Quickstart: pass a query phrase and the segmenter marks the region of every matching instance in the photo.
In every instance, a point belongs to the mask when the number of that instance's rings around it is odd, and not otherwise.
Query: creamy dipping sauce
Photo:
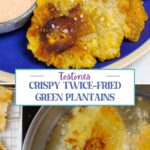
[[[0,0],[0,23],[9,21],[14,19],[20,16],[24,13],[33,5],[36,0]]]

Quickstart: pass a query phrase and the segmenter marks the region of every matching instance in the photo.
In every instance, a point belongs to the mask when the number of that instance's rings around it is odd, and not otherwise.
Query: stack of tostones
[[[65,141],[67,145],[68,149],[77,150],[123,150],[123,146],[125,141],[126,131],[122,119],[114,107],[75,107],[73,115],[67,126],[67,132],[64,138]]]
[[[142,0],[78,0],[37,0],[37,7],[34,11],[34,15],[32,19],[32,23],[27,33],[27,37],[29,42],[28,49],[31,50],[35,57],[40,61],[45,62],[48,66],[53,65],[58,68],[89,68],[93,67],[96,63],[96,59],[102,62],[108,60],[115,58],[120,56],[120,47],[124,38],[128,39],[135,42],[139,39],[141,31],[144,29],[145,21],[147,20],[147,16],[144,9]]]

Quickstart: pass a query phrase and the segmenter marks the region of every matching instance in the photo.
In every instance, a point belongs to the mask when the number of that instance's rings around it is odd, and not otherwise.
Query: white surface
[[[150,52],[149,52],[140,59],[136,62],[129,66],[129,68],[134,68],[136,71],[136,83],[139,84],[150,84]]]
[[[18,107],[13,104],[11,104],[10,108],[9,106],[8,115],[7,126],[5,131],[4,132],[0,132],[0,140],[4,146],[7,150],[21,150],[22,140],[22,108],[20,107]]]

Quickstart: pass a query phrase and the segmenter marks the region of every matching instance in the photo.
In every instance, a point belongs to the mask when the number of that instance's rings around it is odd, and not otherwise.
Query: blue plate
[[[0,70],[1,70],[13,73],[15,72],[15,68],[49,68],[43,63],[36,60],[38,59],[35,59],[30,51],[26,50],[27,43],[26,34],[29,24],[26,25],[26,26],[16,31],[6,34],[4,34],[0,35]],[[131,42],[127,41],[124,41],[121,48],[121,57],[119,58],[108,61],[102,63],[98,62],[95,67],[96,68],[102,68],[112,64],[120,60],[125,57],[126,57],[133,52],[145,42],[150,38],[150,19],[146,22],[146,25],[144,30],[142,33],[140,40],[136,43]],[[150,18],[150,0],[144,0],[144,6],[148,14],[149,18]]]

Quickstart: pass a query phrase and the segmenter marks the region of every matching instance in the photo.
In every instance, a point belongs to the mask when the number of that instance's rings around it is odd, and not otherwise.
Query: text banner
[[[56,106],[58,105],[62,106],[63,105],[67,106],[78,105],[118,105],[116,106],[125,105],[134,105],[135,101],[135,75],[134,70],[16,70],[16,104],[19,105],[50,105]]]

